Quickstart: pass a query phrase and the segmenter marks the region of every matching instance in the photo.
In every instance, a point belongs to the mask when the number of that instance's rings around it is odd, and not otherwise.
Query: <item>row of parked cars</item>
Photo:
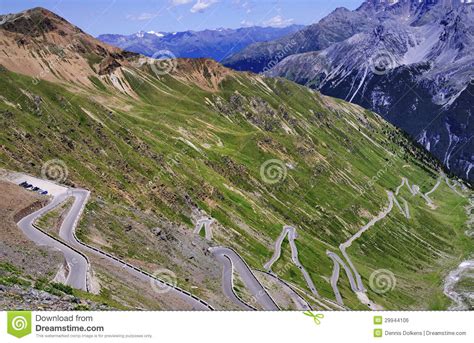
[[[48,193],[48,191],[40,189],[39,187],[35,187],[34,185],[30,184],[26,181],[21,183],[18,185],[28,190],[33,192],[37,192],[39,194],[43,195],[47,195]]]

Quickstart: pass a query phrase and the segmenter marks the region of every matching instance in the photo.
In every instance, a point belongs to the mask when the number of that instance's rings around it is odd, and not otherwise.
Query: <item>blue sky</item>
[[[146,31],[169,32],[221,28],[233,28],[252,25],[269,26],[286,26],[293,23],[302,24],[310,24],[316,22],[336,8],[343,6],[353,10],[364,1],[360,0],[127,0],[0,0],[0,14],[11,13],[38,6],[44,7],[60,15],[92,35],[97,35],[103,33],[112,33],[129,34],[142,30]]]

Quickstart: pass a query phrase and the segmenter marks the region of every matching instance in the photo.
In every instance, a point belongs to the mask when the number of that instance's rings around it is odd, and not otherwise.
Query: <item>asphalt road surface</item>
[[[279,308],[260,283],[242,258],[234,251],[228,248],[222,247],[214,247],[209,249],[211,252],[223,266],[223,290],[225,295],[242,307],[247,310],[253,310],[254,308],[245,303],[234,294],[233,287],[232,277],[234,268],[238,272],[246,287],[252,295],[254,300],[260,304],[265,310],[279,310]]]
[[[295,228],[290,226],[284,226],[282,231],[275,243],[275,249],[274,253],[272,257],[264,266],[267,271],[271,271],[272,265],[280,258],[281,254],[281,246],[286,236],[288,236],[288,240],[290,244],[292,261],[298,268],[302,273],[309,288],[314,295],[319,296],[315,286],[308,272],[300,262],[298,256],[298,250],[296,245],[295,240],[297,236]]]
[[[74,288],[88,291],[88,270],[90,266],[86,257],[78,251],[79,249],[87,253],[96,255],[107,260],[110,263],[116,266],[142,280],[149,283],[151,288],[156,287],[158,296],[163,296],[172,295],[183,300],[191,306],[193,310],[213,310],[212,306],[188,292],[168,283],[164,282],[157,277],[109,254],[98,249],[84,244],[77,239],[75,235],[75,230],[90,195],[89,191],[81,189],[70,189],[64,188],[64,191],[55,191],[53,199],[50,204],[18,221],[18,225],[27,237],[39,245],[52,247],[62,252],[68,265],[69,272],[65,283]],[[59,234],[61,238],[66,244],[54,239],[37,229],[33,225],[36,220],[62,203],[69,197],[74,197],[74,202],[62,223]],[[42,188],[48,190],[48,181],[38,179],[37,182],[42,184]],[[51,183],[51,185],[57,188],[57,185]]]
[[[54,197],[51,203],[37,211],[22,219],[18,223],[18,225],[28,238],[40,246],[48,246],[56,249],[62,252],[64,256],[69,269],[68,278],[67,276],[66,284],[74,288],[87,291],[87,281],[88,261],[84,256],[62,243],[52,238],[35,228],[33,224],[36,220],[62,203],[68,197],[67,192]],[[61,231],[71,231],[70,220],[65,220],[61,226]]]

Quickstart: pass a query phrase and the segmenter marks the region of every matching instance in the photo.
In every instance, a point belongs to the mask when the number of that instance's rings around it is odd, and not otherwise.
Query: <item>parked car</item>
[[[35,192],[36,192],[40,190],[40,188],[39,187],[35,187],[31,190]]]
[[[26,189],[30,187],[32,187],[32,185],[26,182],[24,182],[20,184],[20,186]]]
[[[43,191],[39,194],[43,195],[47,195],[48,193],[48,191]]]

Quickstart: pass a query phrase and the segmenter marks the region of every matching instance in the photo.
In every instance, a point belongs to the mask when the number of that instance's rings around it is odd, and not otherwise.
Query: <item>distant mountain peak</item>
[[[434,3],[438,0],[366,0],[356,11],[377,12],[381,12],[393,9],[399,8],[403,8],[407,9],[412,12],[414,12],[421,6],[426,2]]]
[[[45,79],[51,81],[61,80],[71,82],[79,82],[83,84],[90,84],[89,77],[112,71],[123,64],[127,65],[127,59],[135,55],[101,42],[94,38],[56,14],[42,7],[38,7],[18,13],[0,16],[0,35],[9,47],[8,53],[0,53],[0,63],[9,70],[34,77],[38,79]],[[12,53],[16,58],[10,58]]]
[[[0,27],[7,31],[14,32],[34,37],[50,31],[59,30],[66,28],[76,32],[83,32],[79,28],[69,23],[63,18],[47,9],[40,7],[36,7],[18,13],[2,15],[0,17]]]
[[[132,35],[138,38],[143,38],[147,35],[151,35],[159,38],[163,37],[169,33],[166,33],[156,32],[152,30],[150,31],[140,31]]]
[[[160,37],[164,37],[165,34],[161,33],[162,32],[148,31],[147,34],[156,35],[154,36]]]
[[[177,57],[192,58],[210,58],[220,61],[229,55],[241,50],[254,42],[260,42],[273,40],[296,32],[304,26],[292,25],[286,28],[258,27],[256,26],[233,29],[227,28],[207,29],[200,31],[167,32],[143,31],[129,35],[103,34],[96,37],[100,40],[123,49],[139,53],[148,56],[154,56],[157,52],[164,51],[168,51]]]
[[[474,145],[468,144],[474,129],[470,120],[472,109],[472,66],[474,62],[474,1],[448,0],[401,0],[397,1],[367,0],[354,12],[340,13],[334,12],[299,35],[295,35],[289,39],[300,39],[294,50],[270,69],[266,75],[284,77],[320,90],[323,94],[334,96],[356,103],[379,113],[417,139],[421,129],[425,128],[424,144],[427,149],[444,162],[446,166],[463,178],[474,180]],[[269,48],[259,49],[232,56],[231,63],[248,67],[249,55],[252,61],[263,61]],[[357,32],[346,35],[347,29],[354,27],[352,18],[358,18]],[[407,90],[413,91],[416,97],[406,98]],[[273,42],[276,47],[284,45],[280,42]],[[298,51],[299,47],[310,47],[303,51]],[[335,41],[335,32],[339,35]]]
[[[382,10],[396,5],[401,6],[409,6],[413,8],[426,7],[431,7],[439,5],[446,7],[456,7],[466,5],[470,5],[474,4],[474,0],[366,0],[360,7],[359,9],[366,10],[370,8],[380,10]]]
[[[29,15],[34,15],[32,14],[40,15],[44,17],[59,19],[60,20],[66,22],[66,20],[55,13],[43,7],[36,7],[34,8],[28,9],[22,12],[18,13],[18,15],[26,14]]]

